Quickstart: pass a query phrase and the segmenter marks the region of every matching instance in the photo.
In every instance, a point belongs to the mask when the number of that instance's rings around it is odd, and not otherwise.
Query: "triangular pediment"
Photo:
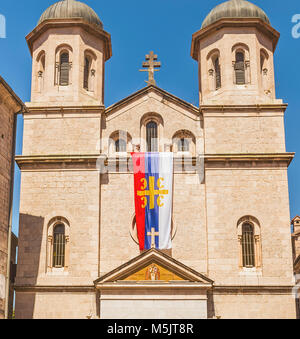
[[[293,218],[291,222],[292,224],[296,221],[300,221],[300,216],[297,215],[297,216]]]
[[[158,250],[152,249],[135,258],[95,281],[96,286],[108,283],[124,282],[125,283],[149,282],[158,283],[158,282],[165,283],[178,283],[182,282],[191,283],[199,283],[208,286],[212,286],[213,282],[212,280],[190,268]]]
[[[199,116],[199,108],[187,102],[164,90],[160,88],[153,85],[151,85],[142,89],[123,99],[107,108],[106,107],[105,113],[107,117],[114,114],[119,114],[123,109],[130,107],[134,103],[144,98],[146,101],[149,97],[155,98],[164,104],[171,104],[181,108],[182,112],[188,112],[189,114]]]

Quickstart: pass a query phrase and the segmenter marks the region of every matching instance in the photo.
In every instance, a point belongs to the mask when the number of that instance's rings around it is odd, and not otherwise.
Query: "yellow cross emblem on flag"
[[[157,179],[157,184],[158,190],[155,189],[155,177],[151,176],[149,178],[149,190],[146,190],[148,186],[147,180],[145,178],[141,179],[141,181],[143,185],[141,189],[143,190],[141,191],[137,191],[137,195],[141,197],[143,202],[142,208],[146,208],[148,202],[147,200],[147,196],[149,196],[149,206],[150,210],[154,209],[155,205],[155,199],[157,195],[157,204],[159,207],[163,207],[162,199],[164,198],[164,195],[168,195],[169,191],[165,189],[162,183],[165,180],[162,178]]]

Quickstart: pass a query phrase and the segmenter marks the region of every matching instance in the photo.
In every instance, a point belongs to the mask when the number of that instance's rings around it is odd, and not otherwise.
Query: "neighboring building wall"
[[[300,273],[299,256],[300,258],[300,217],[298,216],[296,216],[292,221],[293,232],[292,236],[293,250],[293,256],[295,264],[298,258],[298,264],[295,268],[295,272],[296,271]]]
[[[293,229],[292,239],[293,251],[294,267],[294,271],[297,287],[298,285],[298,289],[294,290],[298,293],[296,300],[297,318],[298,319],[300,319],[300,267],[300,217],[296,216],[291,222]]]
[[[14,286],[16,274],[16,270],[17,262],[16,263],[17,256],[18,238],[12,232],[11,243],[11,251],[10,264],[11,262],[10,269],[10,282],[9,297],[8,314],[8,318],[11,319],[14,317]]]
[[[0,319],[5,317],[5,296],[6,286],[8,251],[9,227],[10,210],[12,199],[11,193],[12,181],[12,161],[14,154],[14,128],[15,114],[21,110],[23,105],[3,79],[0,76]]]

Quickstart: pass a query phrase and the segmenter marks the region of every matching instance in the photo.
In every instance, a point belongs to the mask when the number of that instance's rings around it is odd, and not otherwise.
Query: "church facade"
[[[149,85],[108,108],[104,104],[104,77],[105,63],[112,55],[111,39],[96,13],[85,4],[72,0],[62,0],[44,11],[37,26],[27,37],[33,61],[31,102],[26,104],[28,111],[24,113],[23,155],[15,158],[22,172],[18,264],[16,282],[16,318],[98,318],[103,319],[162,318],[195,319],[218,318],[296,318],[290,221],[287,169],[295,154],[286,152],[284,129],[285,103],[276,98],[273,55],[280,35],[271,25],[267,16],[260,8],[244,0],[230,0],[214,8],[204,21],[200,30],[193,35],[191,55],[199,65],[199,107],[195,106],[157,87],[153,78],[154,68],[159,66],[154,54],[150,53],[144,66],[149,68]],[[134,199],[134,181],[130,152],[174,152],[174,175],[172,229],[172,249],[163,252],[156,249],[140,252],[137,239]]]

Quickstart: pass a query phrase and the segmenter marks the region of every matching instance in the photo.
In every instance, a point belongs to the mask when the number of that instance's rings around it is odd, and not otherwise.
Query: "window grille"
[[[189,140],[184,138],[183,138],[179,140],[178,145],[178,151],[181,152],[189,152]]]
[[[126,152],[127,150],[127,146],[126,141],[122,139],[118,139],[118,141],[117,139],[115,143],[116,151],[117,152]]]
[[[84,89],[88,90],[89,88],[89,77],[90,67],[90,63],[88,58],[85,58],[84,71]]]
[[[242,242],[243,262],[243,266],[246,267],[255,267],[255,255],[254,234],[254,229],[252,225],[250,224],[244,224],[242,228]]]
[[[216,82],[215,87],[216,85],[216,90],[220,88],[221,88],[221,73],[219,61],[219,58],[216,58],[214,63],[215,71],[215,80]]]
[[[65,265],[65,245],[66,241],[65,236],[65,226],[61,224],[60,225],[56,225],[54,229],[53,240],[54,238],[53,245],[53,267],[58,267],[56,268],[64,267]]]
[[[60,72],[59,77],[60,75],[59,82],[60,86],[68,86],[69,84],[69,73],[70,67],[69,58],[69,54],[67,53],[62,53],[60,57]]]
[[[245,58],[243,53],[241,52],[237,52],[236,55],[236,61],[234,67],[236,79],[236,84],[241,85],[245,84],[246,83],[245,70]]]
[[[147,142],[147,151],[150,152],[157,152],[158,150],[158,128],[156,123],[154,122],[149,122],[146,127],[147,134],[146,138]]]

